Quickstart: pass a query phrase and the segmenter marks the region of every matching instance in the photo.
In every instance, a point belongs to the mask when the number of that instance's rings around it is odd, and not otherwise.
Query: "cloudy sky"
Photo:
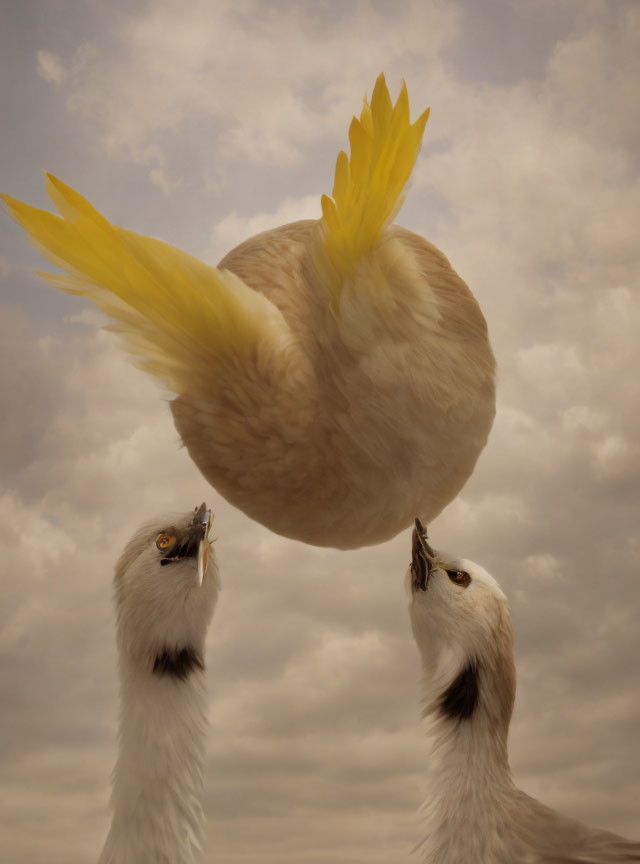
[[[489,444],[462,495],[429,527],[433,543],[484,563],[501,581],[513,607],[519,686],[511,737],[512,768],[519,785],[552,806],[613,831],[640,838],[640,541],[638,531],[640,479],[640,285],[638,279],[640,15],[639,3],[541,0],[299,2],[3,0],[0,34],[2,192],[45,206],[41,168],[52,171],[88,196],[112,221],[171,242],[212,262],[248,234],[295,219],[317,216],[352,115],[382,69],[393,92],[405,77],[414,111],[432,107],[423,150],[400,222],[442,247],[484,307],[499,365],[499,412]],[[213,501],[223,588],[208,643],[211,727],[206,773],[207,861],[227,864],[404,862],[419,839],[424,757],[419,721],[419,659],[410,635],[402,580],[409,557],[409,532],[383,545],[348,553],[310,548],[275,536],[226,504],[206,484],[178,444],[164,395],[155,383],[129,365],[95,309],[40,282],[33,274],[43,263],[8,216],[0,214],[2,452],[2,593],[0,639],[0,861],[5,864],[78,864],[96,859],[108,825],[107,797],[117,719],[117,686],[111,594],[112,563],[137,525],[157,513]]]

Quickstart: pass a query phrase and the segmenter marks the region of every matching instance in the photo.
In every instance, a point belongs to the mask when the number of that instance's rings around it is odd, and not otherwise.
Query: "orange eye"
[[[171,548],[176,542],[176,537],[172,535],[163,533],[159,535],[156,539],[156,546],[160,551],[165,551]]]

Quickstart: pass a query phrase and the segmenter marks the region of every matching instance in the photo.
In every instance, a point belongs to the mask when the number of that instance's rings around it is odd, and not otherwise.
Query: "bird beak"
[[[411,574],[412,592],[415,593],[419,590],[426,591],[430,574],[434,566],[435,554],[427,540],[427,532],[420,520],[416,518],[415,523],[415,527],[412,534],[412,553]]]
[[[210,545],[208,540],[208,536],[211,526],[213,520],[212,511],[206,507],[204,501],[201,506],[196,509],[192,523],[192,528],[199,538],[198,542],[197,561],[197,574],[198,586],[202,585],[208,562],[210,550]]]
[[[213,519],[212,511],[204,503],[195,509],[194,515],[190,524],[176,545],[161,561],[161,566],[189,558],[195,558],[197,563],[197,574],[198,586],[202,585],[208,562],[210,547],[208,536]]]

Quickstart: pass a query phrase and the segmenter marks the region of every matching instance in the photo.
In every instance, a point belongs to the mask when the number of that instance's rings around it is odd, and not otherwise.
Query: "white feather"
[[[183,530],[192,515],[159,519],[141,529],[127,546],[116,568],[115,585],[120,684],[120,720],[118,750],[111,797],[112,823],[98,864],[195,864],[200,860],[203,820],[201,797],[207,723],[204,670],[195,667],[185,679],[154,673],[154,660],[164,648],[179,650],[187,646],[203,659],[207,628],[212,616],[219,588],[218,573],[213,551],[209,556],[200,586],[196,557],[162,566],[154,538],[171,525]]]
[[[493,577],[478,565],[466,560],[454,561],[438,553],[425,590],[413,590],[410,606],[410,617],[414,636],[422,658],[425,685],[426,777],[426,798],[422,809],[426,835],[418,848],[424,864],[558,864],[613,864],[640,860],[640,844],[589,827],[549,809],[515,787],[508,762],[507,737],[515,694],[515,674],[512,627],[507,599]],[[477,666],[477,702],[470,716],[455,716],[443,709],[443,700],[463,668]],[[452,582],[445,569],[467,571],[472,580],[466,588]]]

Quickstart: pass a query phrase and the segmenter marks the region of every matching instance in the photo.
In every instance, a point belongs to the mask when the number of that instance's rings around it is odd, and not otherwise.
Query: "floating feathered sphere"
[[[231,503],[279,534],[316,545],[350,548],[384,541],[410,525],[416,513],[429,522],[460,492],[487,440],[495,412],[494,360],[480,306],[443,254],[424,238],[391,223],[403,202],[403,192],[419,152],[428,111],[411,124],[405,84],[394,106],[382,74],[358,118],[354,117],[349,130],[350,154],[338,154],[332,198],[322,196],[322,219],[297,222],[254,236],[227,254],[215,268],[163,242],[112,225],[79,194],[49,174],[45,183],[60,216],[3,196],[11,214],[26,230],[37,247],[65,273],[45,277],[64,291],[89,297],[114,320],[112,328],[122,334],[138,365],[160,379],[175,396],[171,404],[175,425],[190,455],[206,479]]]

